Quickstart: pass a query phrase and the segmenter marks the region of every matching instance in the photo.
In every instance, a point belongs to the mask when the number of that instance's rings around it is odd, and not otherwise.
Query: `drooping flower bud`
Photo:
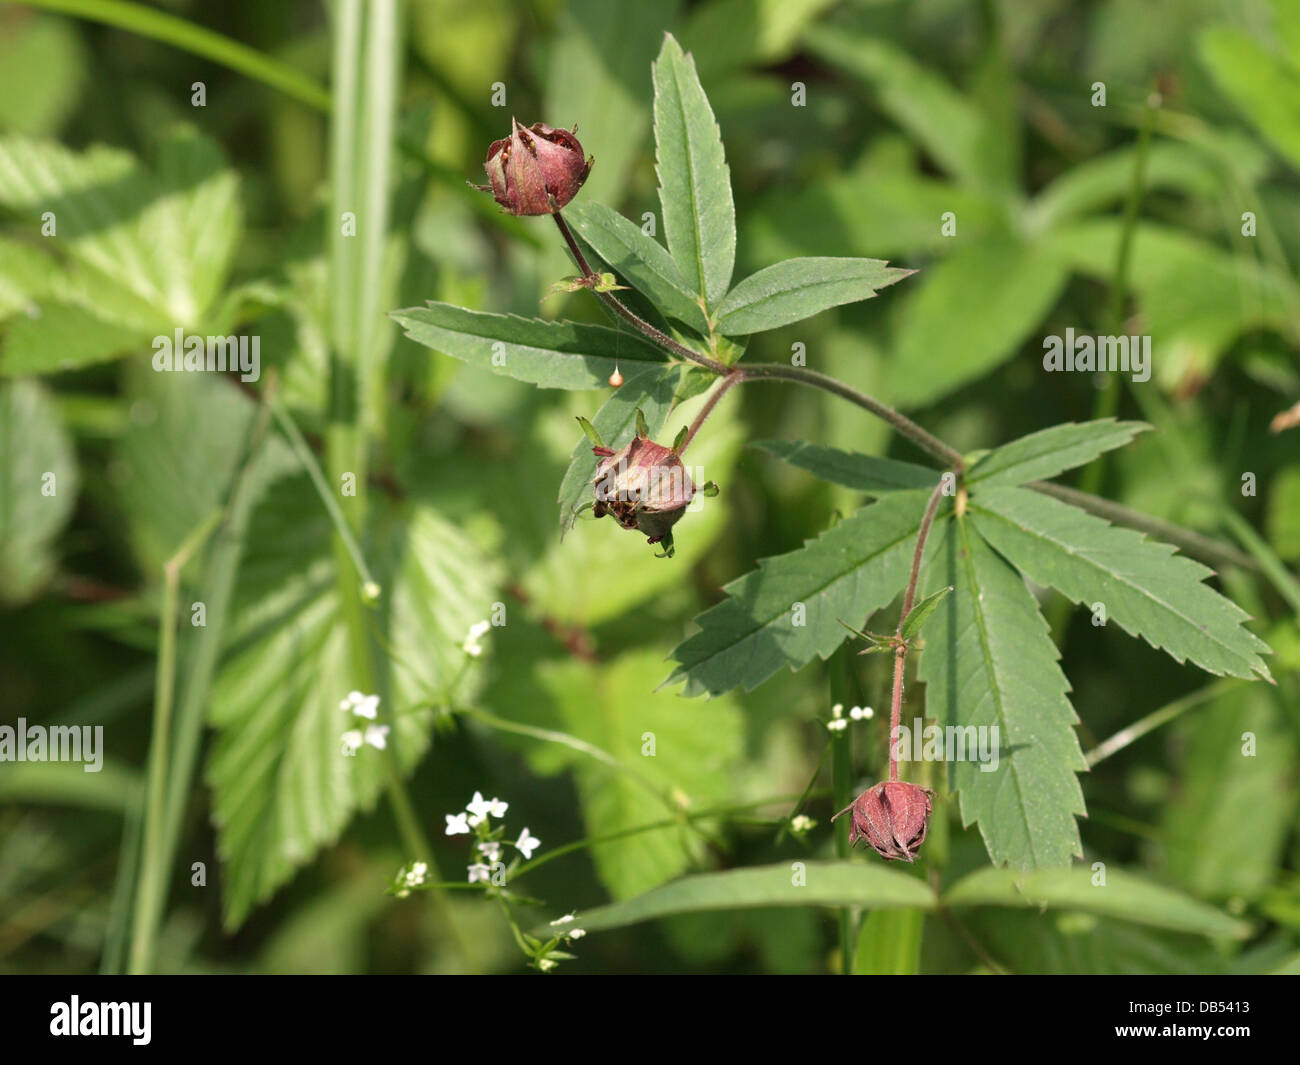
[[[515,215],[538,215],[554,213],[572,200],[587,178],[593,159],[584,159],[583,150],[573,130],[557,129],[540,122],[524,129],[512,118],[512,133],[510,137],[495,141],[489,147],[485,168],[490,184],[473,188],[492,192],[498,204],[508,213]]]
[[[925,838],[932,809],[932,789],[906,782],[888,781],[879,783],[858,796],[852,804],[832,817],[832,821],[846,812],[852,811],[849,843],[855,846],[858,839],[865,838],[881,857],[890,860],[904,859],[911,863]]]
[[[695,496],[696,487],[677,452],[638,433],[629,444],[617,452],[605,447],[593,447],[594,454],[602,456],[593,485],[595,492],[594,515],[598,518],[610,513],[624,529],[635,529],[643,533],[651,544],[663,542],[665,553],[672,554],[671,527],[678,521]]]

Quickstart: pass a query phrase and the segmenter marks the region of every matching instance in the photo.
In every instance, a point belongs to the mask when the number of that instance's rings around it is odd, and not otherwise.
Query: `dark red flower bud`
[[[594,515],[598,518],[611,513],[624,529],[635,529],[646,535],[650,544],[663,542],[666,555],[672,553],[671,527],[676,523],[694,498],[696,487],[679,456],[673,449],[656,443],[638,432],[631,442],[618,452],[602,446],[593,447],[593,452],[603,457],[594,482],[595,494]]]
[[[539,122],[528,128],[521,127],[512,117],[512,133],[510,137],[495,141],[490,146],[485,166],[490,186],[473,186],[481,191],[491,191],[498,204],[508,213],[515,215],[538,215],[554,213],[571,201],[586,180],[593,160],[584,158],[582,148],[573,130],[556,129]]]
[[[881,857],[891,860],[902,859],[912,862],[918,849],[925,838],[932,809],[932,789],[906,782],[890,781],[879,783],[861,794],[852,804],[832,817],[832,821],[846,812],[853,811],[849,840],[854,847],[859,838],[865,838]]]

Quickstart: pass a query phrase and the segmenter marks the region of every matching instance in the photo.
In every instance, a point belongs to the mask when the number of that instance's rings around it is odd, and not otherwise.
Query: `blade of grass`
[[[232,488],[230,499],[210,555],[204,596],[208,624],[197,631],[175,720],[176,736],[158,812],[154,810],[154,751],[165,752],[156,732],[151,747],[151,768],[130,952],[130,971],[150,972],[156,931],[166,904],[167,871],[172,868],[182,821],[190,795],[209,691],[224,633],[229,604],[258,485],[254,475],[270,417],[269,398],[273,398],[278,382],[271,375],[249,437],[246,456]],[[155,727],[165,719],[165,732],[171,733],[170,699],[175,667],[175,624],[168,624],[168,616],[174,617],[175,602],[164,606],[160,636],[158,697],[155,706]],[[168,706],[158,707],[165,689]],[[152,839],[150,834],[151,814],[154,818]]]
[[[23,0],[26,5],[82,18],[121,29],[168,44],[226,67],[285,94],[314,109],[324,112],[329,110],[330,98],[326,90],[307,75],[244,44],[178,17],[141,4],[114,0]]]

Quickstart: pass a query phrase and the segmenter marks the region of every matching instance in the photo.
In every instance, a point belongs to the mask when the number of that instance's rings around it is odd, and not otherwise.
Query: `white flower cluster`
[[[485,799],[480,791],[476,791],[463,812],[445,815],[445,835],[452,836],[477,831],[480,838],[474,847],[482,860],[468,865],[468,883],[487,882],[491,879],[492,865],[500,860],[502,840],[489,838],[487,834],[491,827],[490,818],[503,816],[508,809],[509,804],[495,797],[490,800]],[[540,840],[532,835],[526,825],[513,845],[526,859],[530,859],[534,850],[540,846]]]
[[[582,938],[586,933],[584,929],[580,928],[573,928],[562,933],[567,939],[575,941]],[[571,913],[551,921],[550,926],[555,927],[562,926],[571,923],[575,920],[575,914]]]
[[[342,735],[342,753],[347,756],[353,756],[365,744],[381,750],[385,748],[390,726],[371,723],[362,729],[350,729]],[[366,695],[354,689],[339,704],[339,709],[348,714],[374,722],[377,717],[380,700],[379,695]]]
[[[396,893],[399,898],[408,897],[412,888],[421,886],[428,880],[428,864],[422,861],[417,861],[408,869],[404,868],[399,870],[398,877],[399,886]]]
[[[483,649],[479,640],[491,630],[491,623],[486,620],[482,620],[471,625],[466,638],[461,648],[472,657],[477,657],[482,654]]]
[[[828,730],[834,732],[842,731],[847,728],[849,720],[843,717],[843,704],[837,703],[832,706],[832,719],[825,724]],[[849,712],[849,718],[855,721],[862,721],[869,720],[874,714],[873,708],[853,706]]]

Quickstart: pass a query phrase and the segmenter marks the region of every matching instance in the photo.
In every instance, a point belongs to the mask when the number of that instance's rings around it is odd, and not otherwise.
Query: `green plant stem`
[[[594,294],[612,311],[654,342],[680,358],[695,363],[721,376],[731,371],[727,365],[681,344],[639,316],[611,293],[593,290]],[[552,216],[584,280],[594,283],[599,277],[599,273],[593,270],[558,209]]]
[[[376,584],[361,550],[334,495],[330,490],[324,474],[310,446],[281,402],[277,399],[270,401],[272,413],[278,425],[313,483],[338,536],[342,541],[358,577],[367,584]]]
[[[278,382],[274,375],[270,376],[250,432],[245,458],[232,486],[229,502],[210,555],[204,597],[207,624],[198,631],[188,666],[175,720],[175,740],[165,781],[162,821],[151,848],[147,832],[143,840],[129,956],[132,972],[149,972],[153,966],[153,945],[166,901],[167,875],[175,859],[184,812],[189,802],[210,688],[225,630],[231,596],[257,488],[255,471],[270,418],[269,400],[274,397]],[[162,676],[164,651],[160,631],[159,671]],[[162,713],[155,702],[155,717]],[[168,732],[172,724],[168,709]]]
[[[853,783],[851,730],[843,729],[833,734],[831,742],[833,807],[842,811],[850,806]],[[852,699],[847,647],[841,647],[829,660],[829,676],[832,704],[842,704]],[[838,910],[837,919],[841,975],[851,975],[855,943],[855,908],[843,907]],[[846,833],[834,832],[836,855],[840,860],[848,860],[850,847]]]
[[[1174,720],[1185,712],[1241,686],[1244,682],[1235,678],[1225,678],[1214,682],[1169,703],[1120,730],[1085,754],[1086,765],[1090,769],[1154,730]]]
[[[745,379],[745,372],[738,368],[730,371],[719,380],[703,407],[689,426],[681,443],[675,448],[678,456],[682,455],[719,401],[732,387]]]
[[[1120,335],[1124,327],[1124,311],[1128,293],[1131,255],[1145,183],[1147,159],[1158,99],[1154,93],[1147,100],[1135,154],[1132,182],[1126,201],[1115,268],[1110,287],[1108,321],[1112,337]],[[1118,410],[1121,386],[1115,375],[1107,375],[1095,398],[1093,419],[1114,417]],[[1105,455],[1094,460],[1084,471],[1080,483],[1081,490],[1093,494],[1100,488],[1105,468]]]
[[[162,861],[167,776],[171,751],[171,728],[176,675],[177,630],[179,623],[180,571],[216,528],[220,517],[219,511],[197,526],[164,565],[163,596],[159,622],[159,646],[156,665],[156,684],[143,829],[142,867],[136,896],[134,936],[131,946],[129,968],[132,973],[147,973],[151,964],[156,926],[150,915],[161,910],[161,897],[168,867]]]
[[[812,369],[781,364],[754,363],[744,365],[745,380],[772,379],[789,380],[836,395],[866,410],[887,423],[902,435],[961,476],[965,469],[964,457],[957,451],[938,439],[901,413],[842,382]]]
[[[772,379],[787,379],[837,395],[859,406],[885,421],[930,454],[961,474],[965,467],[963,456],[894,409],[833,378],[810,369],[780,364],[749,364],[744,367],[741,380]],[[642,319],[610,293],[596,292],[597,296],[617,314],[649,338],[674,355],[697,364],[721,376],[732,374],[732,367],[686,347]],[[553,217],[585,279],[591,280],[599,276],[591,267],[558,210]]]
[[[577,737],[561,732],[510,721],[474,707],[456,708],[456,713],[468,716],[498,730],[526,736],[548,742],[558,743],[584,754],[626,775],[648,791],[669,810],[680,814],[682,808],[672,797],[670,792],[662,788],[640,772],[618,760],[614,755]]]
[[[299,71],[235,40],[196,25],[186,20],[144,5],[116,0],[22,0],[26,5],[87,19],[160,41],[214,62],[279,91],[318,111],[329,111],[331,97],[323,87]]]
[[[648,832],[666,829],[701,820],[717,818],[727,819],[731,814],[746,812],[768,806],[790,801],[796,798],[792,793],[739,803],[717,806],[695,811],[685,811],[675,817],[582,839],[551,849],[545,854],[524,863],[516,869],[512,876],[513,880],[551,861],[572,853],[607,843],[618,841]]]

